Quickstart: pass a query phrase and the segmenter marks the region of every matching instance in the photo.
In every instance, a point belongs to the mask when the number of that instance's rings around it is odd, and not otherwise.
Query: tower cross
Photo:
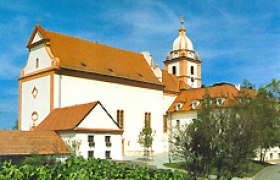
[[[184,16],[180,16],[180,22],[183,27],[184,21]]]

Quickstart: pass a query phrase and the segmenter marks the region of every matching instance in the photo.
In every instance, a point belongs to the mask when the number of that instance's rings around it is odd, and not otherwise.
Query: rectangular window
[[[278,153],[278,159],[280,159],[280,153]]]
[[[270,159],[273,159],[273,153],[270,153]]]
[[[106,159],[111,159],[111,151],[105,151],[105,155]]]
[[[150,112],[146,112],[145,115],[145,126],[151,127],[151,113]]]
[[[105,142],[111,142],[111,136],[105,136]]]
[[[117,110],[117,123],[122,130],[124,127],[124,111],[122,110]]]
[[[112,145],[111,140],[111,136],[105,136],[105,142],[107,147],[111,147]]]
[[[94,147],[95,146],[94,137],[93,135],[89,135],[88,138],[89,147]]]
[[[190,68],[191,72],[191,75],[194,75],[194,66],[191,66],[191,70]]]
[[[165,115],[163,117],[163,132],[166,133],[167,133],[168,127],[168,117],[169,116]]]
[[[39,59],[37,57],[36,60],[35,65],[36,69],[39,68]]]
[[[179,127],[180,127],[180,120],[176,120],[176,126]]]
[[[94,142],[94,136],[93,135],[89,135],[88,138],[88,142]]]
[[[88,158],[90,158],[94,157],[94,151],[88,151]]]

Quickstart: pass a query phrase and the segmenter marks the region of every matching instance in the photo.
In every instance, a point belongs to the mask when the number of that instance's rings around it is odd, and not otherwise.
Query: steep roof
[[[252,97],[257,95],[257,91],[249,89],[244,88],[240,88],[240,90],[238,90],[235,86],[230,84],[225,83],[219,85],[201,88],[189,89],[181,92],[177,97],[169,108],[168,112],[174,112],[177,103],[181,103],[183,105],[180,109],[180,111],[192,111],[192,102],[195,100],[199,101],[200,105],[194,110],[196,110],[200,109],[203,102],[206,98],[214,99],[219,98],[225,98],[223,105],[228,105],[233,99],[234,101],[236,97],[243,97],[247,96]]]
[[[49,155],[52,154],[70,154],[70,151],[59,136],[53,131],[28,131],[6,130],[1,130],[0,133],[0,155],[5,156],[18,155],[41,154]]]
[[[105,45],[99,43],[81,39],[66,35],[54,32],[49,31],[42,28],[41,26],[37,25],[34,30],[28,42],[27,47],[32,47],[32,41],[37,31],[41,33],[44,38],[44,41],[47,41],[50,47],[52,54],[59,59],[59,67],[63,68],[77,71],[93,73],[127,79],[137,81],[150,83],[158,85],[162,85],[153,73],[142,54],[116,48]]]
[[[71,106],[67,107],[54,109],[35,129],[35,131],[48,130],[74,130],[78,125],[98,103],[99,102],[93,102],[85,104]]]
[[[112,123],[115,123],[117,128],[118,126],[116,123],[101,104],[100,102],[93,102],[89,103],[77,105],[61,108],[54,109],[35,129],[35,131],[49,130],[56,131],[70,131],[68,132],[76,131],[99,132],[104,132],[121,133],[124,131],[120,129],[119,128],[113,129],[95,128],[91,128],[79,127],[79,126],[82,122],[97,105],[99,104],[107,114],[112,121]]]
[[[169,74],[167,70],[162,70],[162,82],[164,85],[165,86],[164,91],[167,92],[179,93],[180,91],[180,89],[189,89],[192,88],[184,83],[185,82],[179,81],[178,77],[172,74]]]

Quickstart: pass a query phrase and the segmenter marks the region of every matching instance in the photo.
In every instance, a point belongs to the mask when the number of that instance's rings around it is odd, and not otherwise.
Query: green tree
[[[18,130],[18,120],[16,120],[12,128],[14,130]]]
[[[147,158],[150,154],[150,150],[152,147],[153,139],[152,128],[149,126],[147,126],[145,125],[140,133],[139,132],[138,139],[138,143],[144,147],[144,157]]]
[[[279,112],[280,94],[280,80],[273,79],[270,83],[263,87],[259,87],[259,96],[256,100],[255,98],[255,103],[257,107],[256,112],[258,120],[258,129],[259,133],[258,140],[259,146],[260,160],[263,161],[266,153],[268,149],[272,147],[278,146],[280,145],[279,141],[280,133],[280,116]]]
[[[251,159],[255,158],[257,154],[257,150],[264,152],[269,148],[279,145],[280,125],[280,118],[278,102],[271,94],[262,94],[253,97],[249,94],[243,94],[242,97],[237,97],[226,107],[219,107],[209,105],[210,100],[206,99],[203,107],[198,111],[197,118],[190,124],[178,130],[173,139],[174,145],[172,150],[175,157],[183,157],[186,161],[186,169],[195,174],[216,174],[219,176],[242,176],[248,168],[248,163]],[[269,88],[273,87],[273,91],[265,89],[265,92],[270,92],[277,93],[277,88],[273,82],[273,86],[269,85],[264,87]]]
[[[250,82],[246,79],[244,79],[241,86],[244,88],[253,89],[257,88],[256,87],[255,85]]]

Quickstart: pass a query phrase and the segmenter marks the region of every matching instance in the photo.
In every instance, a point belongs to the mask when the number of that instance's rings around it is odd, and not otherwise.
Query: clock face
[[[33,112],[32,115],[32,120],[35,121],[38,119],[38,113],[37,112]]]

